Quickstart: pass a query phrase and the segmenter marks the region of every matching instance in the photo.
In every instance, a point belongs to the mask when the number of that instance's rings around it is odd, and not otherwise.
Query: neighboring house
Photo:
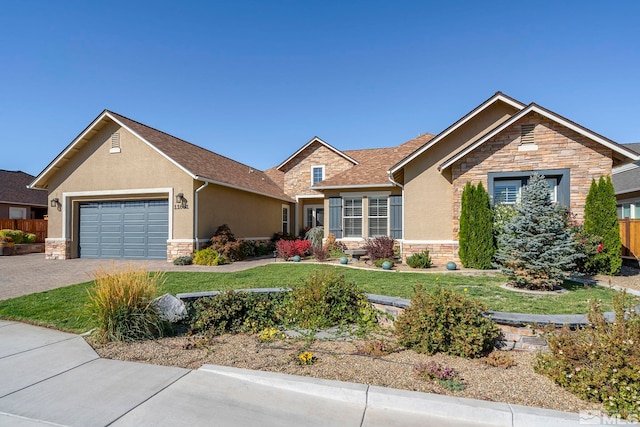
[[[368,237],[391,236],[399,242],[404,258],[427,248],[437,260],[457,260],[460,199],[466,182],[483,183],[494,203],[517,203],[523,185],[534,172],[546,175],[553,200],[569,207],[579,220],[583,217],[585,201],[592,179],[611,174],[614,169],[640,160],[639,154],[533,103],[527,105],[498,92],[436,136],[427,133],[396,147],[359,150],[339,150],[316,136],[276,167],[261,172],[106,110],[82,133],[32,182],[32,187],[49,189],[49,199],[59,202],[59,210],[51,209],[46,253],[49,258],[87,257],[172,258],[187,254],[212,235],[216,227],[226,222],[239,238],[265,239],[275,232],[297,234],[312,226],[324,225],[326,238],[330,233],[350,247],[361,246]]]
[[[290,219],[283,217],[294,202],[265,173],[109,111],[105,110],[48,165],[32,182],[31,187],[47,189],[51,203],[58,206],[49,210],[49,228],[45,251],[47,258],[61,259],[78,257],[95,258],[172,259],[192,253],[194,249],[213,235],[217,227],[226,223],[237,236],[249,239],[268,240],[274,233],[289,228]]]
[[[627,218],[634,219],[640,219],[640,161],[635,163],[622,166],[614,169],[612,177],[618,204],[618,217],[621,219]],[[626,147],[636,152],[640,152],[640,143],[625,144]]]
[[[35,178],[31,175],[21,171],[14,171],[0,170],[0,219],[43,219],[47,212],[47,193],[44,191],[31,189],[27,187]]]

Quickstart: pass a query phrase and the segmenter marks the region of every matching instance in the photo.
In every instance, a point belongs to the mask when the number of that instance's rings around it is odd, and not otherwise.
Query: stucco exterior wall
[[[519,120],[459,161],[452,165],[453,191],[453,237],[457,240],[458,233],[461,195],[466,182],[481,183],[487,188],[489,172],[514,172],[553,169],[570,169],[570,208],[580,222],[583,218],[585,201],[593,178],[611,174],[612,164],[612,154],[611,150],[567,128],[536,113],[532,113]],[[521,128],[522,124],[533,124],[536,150],[519,150],[521,143]]]
[[[322,198],[322,193],[311,190],[311,168],[314,166],[324,166],[324,179],[330,178],[352,167],[353,163],[344,158],[320,143],[316,142],[307,147],[293,159],[282,168],[285,175],[284,182],[284,190],[286,194],[293,198],[297,195],[315,195]]]
[[[438,167],[442,162],[467,146],[490,129],[505,121],[517,111],[512,106],[499,102],[490,106],[406,165],[404,171],[405,199],[404,212],[404,239],[412,241],[450,241],[455,238],[452,232],[453,228],[452,202],[454,197],[450,170],[439,172]]]
[[[293,205],[283,201],[231,188],[212,184],[210,184],[199,193],[198,208],[199,212],[198,239],[203,241],[212,237],[218,227],[226,223],[237,238],[270,238],[275,233],[280,231],[282,226],[282,205],[290,205],[290,216],[294,211]],[[293,222],[290,227],[293,229]]]
[[[110,122],[89,139],[48,181],[49,199],[57,198],[65,204],[60,211],[49,207],[49,224],[48,235],[50,239],[66,239],[70,246],[70,257],[77,256],[77,236],[79,203],[83,201],[150,199],[166,199],[170,197],[169,192],[162,193],[146,191],[160,188],[173,190],[173,195],[182,192],[188,199],[193,190],[193,179],[148,145],[115,123]],[[168,239],[193,239],[193,210],[191,209],[173,210],[172,233]],[[114,132],[119,132],[121,153],[110,153],[111,137]],[[67,235],[63,237],[63,211],[67,212]],[[79,193],[80,191],[87,194],[64,198],[64,193]],[[169,200],[169,208],[173,208],[174,200]]]

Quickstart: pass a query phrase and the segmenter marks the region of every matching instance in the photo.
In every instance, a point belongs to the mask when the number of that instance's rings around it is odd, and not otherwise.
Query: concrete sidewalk
[[[501,403],[457,398],[357,384],[207,365],[196,371],[138,363],[101,359],[80,336],[20,323],[0,320],[0,426],[162,426],[361,426],[574,426],[579,424],[579,415]]]

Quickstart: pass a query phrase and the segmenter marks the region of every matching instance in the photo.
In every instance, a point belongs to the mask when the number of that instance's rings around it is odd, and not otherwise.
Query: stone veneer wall
[[[286,165],[282,170],[285,174],[284,183],[284,190],[287,195],[294,197],[297,195],[315,195],[319,197],[323,197],[323,193],[311,190],[311,166],[324,166],[325,180],[352,167],[352,163],[320,143],[314,143],[307,147]]]
[[[169,240],[167,243],[167,261],[172,261],[180,257],[185,256],[192,256],[194,251],[194,241],[173,241]]]
[[[45,259],[49,259],[60,260],[69,259],[71,252],[71,241],[67,239],[49,238],[45,238]]]
[[[429,251],[430,257],[435,264],[443,264],[450,261],[460,262],[458,255],[459,246],[459,242],[448,242],[444,243],[402,243],[402,258],[405,263],[407,258],[414,254],[423,252],[425,249]]]
[[[453,239],[458,238],[461,197],[464,186],[468,181],[473,183],[482,182],[487,190],[488,172],[514,172],[569,168],[570,172],[570,208],[580,222],[583,218],[585,201],[593,178],[611,174],[612,164],[612,152],[605,147],[567,128],[536,113],[531,113],[490,139],[452,166],[453,192]],[[521,124],[534,124],[534,142],[538,147],[536,151],[518,151],[521,144]]]

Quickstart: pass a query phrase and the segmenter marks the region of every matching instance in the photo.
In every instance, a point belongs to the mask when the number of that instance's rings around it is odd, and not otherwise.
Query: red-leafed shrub
[[[381,259],[394,259],[394,247],[395,241],[391,237],[385,236],[380,237],[372,238],[368,238],[364,246],[371,261],[375,261]]]
[[[311,249],[311,245],[310,241],[306,240],[288,240],[280,239],[276,244],[277,251],[279,256],[285,260],[297,255],[302,257],[307,255]]]

